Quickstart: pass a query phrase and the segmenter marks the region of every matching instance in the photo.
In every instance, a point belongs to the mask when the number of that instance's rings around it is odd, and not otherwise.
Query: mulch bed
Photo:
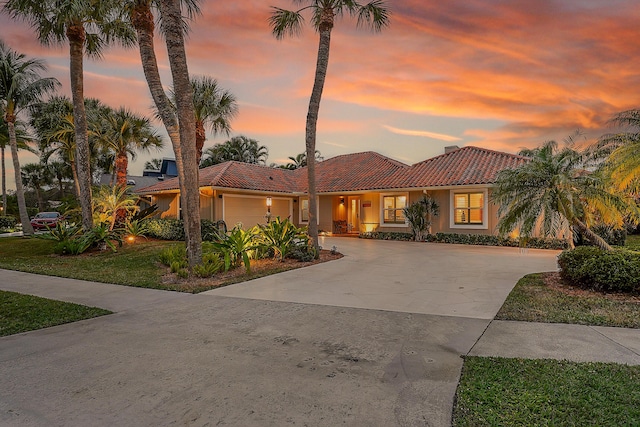
[[[166,268],[166,272],[163,277],[162,283],[168,289],[186,292],[196,293],[273,274],[309,266],[342,258],[344,256],[339,253],[333,253],[328,250],[321,250],[319,259],[307,262],[303,262],[293,259],[286,259],[282,262],[274,259],[267,259],[251,260],[251,274],[247,275],[244,265],[225,272],[219,273],[209,278],[190,277],[186,279],[179,278],[176,274],[170,272],[169,268]]]
[[[545,284],[549,288],[570,296],[583,297],[587,298],[591,297],[606,298],[614,301],[635,303],[640,304],[640,295],[633,295],[622,293],[606,293],[584,289],[565,283],[558,272],[548,272],[543,274],[543,280]]]

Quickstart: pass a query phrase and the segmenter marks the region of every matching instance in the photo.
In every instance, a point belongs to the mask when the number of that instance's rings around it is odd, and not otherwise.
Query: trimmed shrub
[[[563,278],[572,284],[583,288],[606,292],[613,292],[640,293],[640,253],[623,249],[617,249],[613,251],[605,251],[592,247],[582,247],[569,251],[565,251],[559,256],[558,263],[561,269],[560,273]]]
[[[521,246],[520,240],[498,236],[490,235],[467,234],[451,233],[437,233],[425,235],[423,240],[427,242],[457,244],[497,246],[516,247]],[[564,240],[556,239],[531,238],[526,241],[526,248],[543,249],[566,249],[567,244]],[[399,240],[406,241],[413,240],[412,233],[380,232],[360,233],[360,238],[365,238],[387,240]]]
[[[12,216],[0,216],[0,230],[12,229],[16,227],[17,222],[16,218]]]
[[[153,219],[144,220],[144,224],[146,229],[146,236],[163,240],[181,241],[185,241],[184,222],[181,220],[167,218]],[[218,230],[215,223],[209,220],[203,219],[201,222],[201,232],[204,240],[217,240],[219,235]]]

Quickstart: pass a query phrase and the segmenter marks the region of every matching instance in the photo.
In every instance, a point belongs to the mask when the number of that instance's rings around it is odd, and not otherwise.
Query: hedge
[[[4,230],[8,229],[12,229],[16,227],[17,222],[16,218],[13,216],[0,216],[0,229]]]
[[[181,241],[185,241],[184,224],[183,220],[164,218],[162,219],[149,219],[145,220],[145,224],[148,230],[145,234],[149,237],[155,238],[163,240]],[[201,232],[204,240],[210,240],[217,235],[217,229],[215,223],[209,220],[203,219],[201,222]]]
[[[427,242],[458,244],[495,246],[517,247],[521,246],[520,240],[491,235],[464,234],[452,233],[436,233],[426,235],[423,240]],[[530,248],[545,249],[565,249],[567,245],[566,241],[558,239],[529,238],[526,243],[526,247]],[[399,240],[408,241],[413,240],[413,235],[409,233],[379,232],[360,233],[361,238],[388,240]]]
[[[595,247],[579,247],[573,250],[563,251],[558,258],[558,263],[561,277],[569,283],[582,288],[606,292],[622,292],[640,294],[640,252],[619,248],[612,251],[604,251]]]

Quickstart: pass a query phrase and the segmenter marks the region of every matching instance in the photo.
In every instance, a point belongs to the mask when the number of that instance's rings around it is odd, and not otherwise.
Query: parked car
[[[64,218],[57,212],[39,212],[30,222],[32,226],[35,230],[46,230],[49,228],[54,228]]]

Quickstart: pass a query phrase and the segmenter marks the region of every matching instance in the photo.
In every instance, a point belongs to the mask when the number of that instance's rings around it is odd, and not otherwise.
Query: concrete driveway
[[[206,292],[211,295],[323,305],[485,319],[492,319],[519,278],[528,273],[557,270],[556,251],[512,248],[438,244],[434,243],[418,244],[412,242],[367,240],[348,238],[321,238],[321,247],[328,249],[334,246],[346,256],[333,262],[287,272]]]
[[[0,270],[0,288],[112,309],[115,314],[0,339],[0,426],[206,426],[217,425],[240,426],[448,426],[462,362],[460,355],[467,354],[488,326],[490,317],[522,273],[554,269],[555,252],[531,251],[522,255],[518,249],[437,245],[328,238],[324,246],[336,245],[346,256],[342,260],[197,295],[181,294],[57,278]],[[243,298],[222,296],[234,292]]]

